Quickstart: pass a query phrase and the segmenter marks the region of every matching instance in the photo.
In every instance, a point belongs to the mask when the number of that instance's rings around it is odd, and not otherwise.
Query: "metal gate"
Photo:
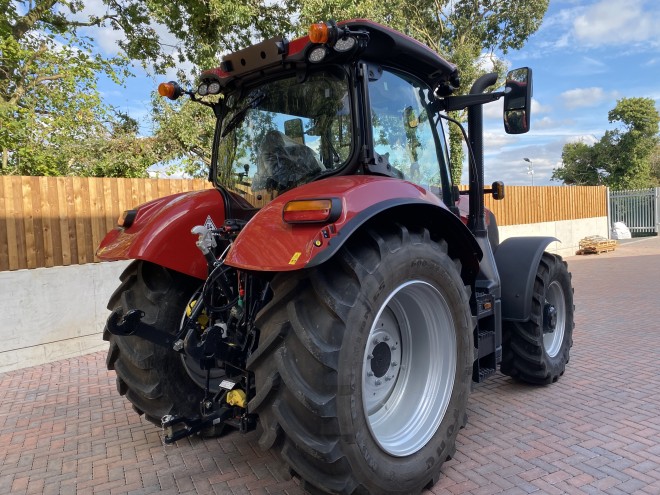
[[[660,225],[660,188],[648,189],[616,191],[608,191],[609,199],[609,223],[611,229],[615,222],[622,222],[626,225],[633,235],[641,235],[658,234]]]

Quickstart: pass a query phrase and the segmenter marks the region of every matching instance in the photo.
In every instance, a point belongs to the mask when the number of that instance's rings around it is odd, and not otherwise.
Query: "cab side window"
[[[441,184],[436,146],[432,128],[433,123],[429,119],[423,102],[429,90],[417,82],[385,70],[379,80],[369,82],[369,94],[371,106],[371,115],[375,152],[387,158],[389,163],[400,177],[438,193]]]

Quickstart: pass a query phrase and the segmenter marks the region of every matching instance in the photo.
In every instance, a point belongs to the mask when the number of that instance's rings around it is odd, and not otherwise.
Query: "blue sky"
[[[527,66],[533,68],[534,90],[531,132],[517,136],[505,135],[501,121],[501,104],[496,103],[485,106],[486,127],[485,146],[486,181],[501,180],[510,185],[531,185],[532,177],[528,172],[529,165],[523,158],[531,159],[535,185],[561,185],[551,180],[552,170],[561,165],[561,152],[565,143],[580,140],[590,144],[598,140],[606,130],[614,128],[607,120],[607,114],[622,97],[648,97],[654,99],[660,110],[660,0],[550,0],[550,5],[541,27],[529,40],[524,49],[503,55],[511,68]],[[168,79],[160,77],[155,80],[136,68],[137,77],[128,80],[124,89],[103,82],[101,88],[107,101],[141,121],[145,133],[149,132],[148,120],[150,95],[160,81]],[[104,38],[105,51],[112,51],[113,38]]]
[[[607,114],[616,104],[617,100],[624,97],[648,97],[656,100],[656,107],[660,108],[660,0],[550,0],[550,5],[541,27],[530,39],[523,50],[508,53],[505,57],[511,67],[528,66],[533,68],[534,90],[531,131],[527,134],[510,137],[503,133],[499,113],[502,107],[485,110],[489,117],[485,156],[487,182],[500,179],[511,185],[531,185],[531,177],[528,173],[528,164],[522,158],[529,158],[532,162],[535,185],[561,185],[555,181],[550,181],[553,168],[560,166],[562,146],[568,142],[580,140],[590,144],[598,140],[607,129],[613,129],[614,125],[608,123]]]

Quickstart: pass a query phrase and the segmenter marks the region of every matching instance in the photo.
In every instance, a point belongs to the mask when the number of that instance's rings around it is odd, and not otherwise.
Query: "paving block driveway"
[[[443,466],[444,477],[426,494],[561,493],[637,493],[660,494],[660,242],[658,237],[620,246],[614,253],[568,258],[575,286],[576,322],[574,345],[566,375],[557,383],[543,388],[521,385],[499,374],[474,388],[469,403],[469,425],[459,434],[457,456]],[[0,375],[0,493],[20,494],[78,493],[85,494],[304,494],[296,481],[283,479],[273,455],[258,448],[256,431],[244,436],[236,431],[220,439],[187,439],[174,446],[162,446],[159,430],[139,418],[116,392],[113,372],[106,372],[103,352]]]

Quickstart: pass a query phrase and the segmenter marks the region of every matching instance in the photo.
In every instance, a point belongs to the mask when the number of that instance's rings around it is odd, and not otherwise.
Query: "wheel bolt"
[[[373,342],[373,345],[377,345],[381,342],[380,341],[377,337],[375,338],[374,338],[372,342]]]
[[[394,361],[392,361],[391,364],[392,367],[394,367],[398,366],[398,362]]]
[[[387,335],[385,335],[383,339],[386,342],[390,340],[390,337]]]
[[[369,360],[373,359],[373,355],[371,354],[370,353],[367,357],[368,361]]]
[[[372,371],[368,371],[367,374],[367,376],[371,377],[375,375],[374,374]]]
[[[382,384],[381,380],[376,380],[375,382],[375,386],[376,385],[378,386]]]

